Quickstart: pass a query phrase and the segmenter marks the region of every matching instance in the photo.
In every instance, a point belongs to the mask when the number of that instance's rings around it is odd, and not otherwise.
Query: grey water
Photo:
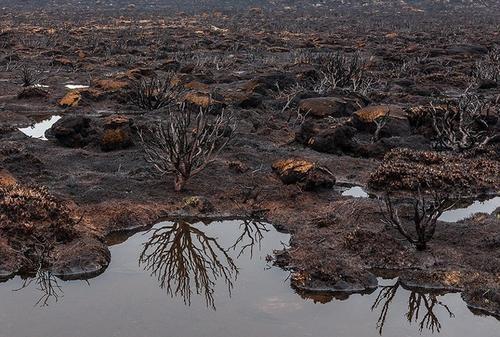
[[[36,138],[42,140],[48,140],[45,136],[45,132],[52,127],[52,125],[58,121],[62,117],[60,116],[54,115],[47,119],[40,122],[36,123],[31,126],[24,128],[20,128],[19,130],[29,137]]]
[[[348,188],[341,193],[342,196],[350,196],[356,198],[368,198],[369,196],[369,194],[360,186],[353,186]]]
[[[270,256],[289,242],[290,236],[277,231],[272,225],[257,222],[233,220],[208,224],[180,221],[159,223],[150,230],[129,236],[112,235],[108,241],[112,255],[111,264],[103,274],[86,281],[61,281],[44,272],[35,278],[26,280],[16,277],[0,285],[0,337],[163,337],[167,336],[198,337],[295,337],[312,336],[316,337],[415,336],[469,336],[498,337],[500,322],[493,317],[476,315],[469,310],[458,294],[417,293],[404,289],[395,279],[380,280],[381,287],[368,295],[336,296],[298,293],[290,287],[288,272],[272,265]]]
[[[498,208],[500,207],[500,197],[496,196],[483,200],[475,200],[469,205],[465,207],[459,207],[443,212],[439,219],[440,221],[449,222],[456,222],[464,220],[476,214],[481,213],[491,214]],[[341,195],[344,196],[348,196],[356,198],[368,198],[371,196],[360,186],[352,186],[342,190]]]
[[[443,213],[439,219],[439,220],[447,222],[455,222],[463,220],[469,218],[475,214],[482,213],[492,214],[500,205],[500,197],[494,197],[483,201],[476,200],[470,205],[466,207],[452,209]]]

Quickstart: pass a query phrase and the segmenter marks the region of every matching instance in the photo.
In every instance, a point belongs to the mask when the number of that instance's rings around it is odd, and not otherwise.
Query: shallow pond
[[[122,235],[114,235],[108,238],[113,259],[108,269],[102,275],[87,281],[61,281],[42,273],[29,283],[17,277],[0,285],[0,337],[163,337],[167,336],[196,337],[288,337],[375,336],[379,335],[396,337],[407,336],[465,336],[497,337],[500,324],[495,318],[475,315],[468,309],[457,293],[444,295],[417,293],[405,290],[394,280],[381,280],[382,287],[368,295],[354,295],[345,297],[299,295],[289,286],[288,273],[276,267],[271,267],[267,257],[288,242],[289,235],[278,232],[270,225],[254,222],[233,221],[215,222],[208,225],[200,223],[192,224],[181,222],[162,222],[149,231],[135,234],[127,239]]]
[[[48,140],[45,136],[45,132],[52,127],[52,125],[58,121],[62,117],[60,116],[54,115],[49,118],[38,123],[36,123],[31,126],[24,128],[20,128],[19,130],[29,137],[36,138],[43,140]]]

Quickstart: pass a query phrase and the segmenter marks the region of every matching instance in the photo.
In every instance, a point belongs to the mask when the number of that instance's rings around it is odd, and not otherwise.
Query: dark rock
[[[356,134],[356,129],[347,125],[343,125],[332,128],[326,127],[324,125],[315,123],[311,121],[306,121],[296,135],[296,140],[301,143],[306,145],[319,152],[325,153],[340,154],[352,152],[357,148],[357,144],[353,136]]]
[[[262,75],[252,80],[245,84],[244,89],[248,91],[253,92],[259,93],[263,95],[267,95],[269,90],[277,92],[278,88],[282,90],[296,83],[294,76],[288,73],[274,72],[268,74]]]
[[[91,121],[90,117],[70,115],[71,116],[65,116],[55,123],[48,132],[48,136],[53,135],[59,143],[65,146],[74,148],[87,146],[96,137],[96,130],[91,125]]]
[[[335,183],[335,178],[331,172],[326,168],[318,166],[314,163],[305,160],[297,159],[288,159],[284,160],[279,160],[273,163],[272,168],[284,184],[298,184],[305,190],[312,191],[324,188],[332,188]]]
[[[429,140],[424,137],[420,135],[413,135],[408,137],[395,137],[383,138],[376,142],[372,143],[359,144],[354,154],[362,157],[369,158],[381,158],[388,152],[393,149],[398,148],[403,148],[415,150],[430,150],[430,144]]]
[[[240,101],[236,105],[244,109],[255,108],[259,107],[262,103],[263,99],[262,95],[261,95],[257,93],[249,93],[247,94],[242,96]]]
[[[185,209],[195,210],[199,212],[200,213],[208,213],[212,212],[216,209],[215,208],[211,202],[206,198],[201,196],[191,196],[193,197],[188,197],[183,200]]]
[[[18,99],[42,98],[47,98],[49,95],[49,93],[41,88],[33,87],[27,87],[22,90],[17,96]]]
[[[355,101],[347,99],[340,97],[319,97],[317,98],[312,98],[304,99],[299,102],[299,109],[302,114],[318,118],[331,117],[340,117],[349,116],[355,111],[359,108]]]
[[[328,169],[321,167],[315,167],[308,175],[303,184],[304,190],[309,191],[313,191],[321,189],[331,189],[335,184],[336,180],[332,173]]]
[[[385,124],[382,128],[379,135],[381,137],[405,136],[410,133],[410,124],[406,114],[400,107],[393,105],[380,105],[378,106],[370,106],[362,109],[355,112],[352,119],[353,124],[358,130],[373,133],[375,132],[377,128],[376,121],[382,118],[386,119]]]
[[[485,89],[483,90],[497,88],[498,86],[498,85],[497,81],[485,79],[483,79],[479,82],[478,87],[478,89]]]
[[[113,115],[108,117],[107,117],[104,123],[104,131],[100,141],[100,146],[103,151],[110,151],[122,149],[129,147],[133,144],[132,139],[132,133],[131,129],[132,121],[127,117],[120,115]]]

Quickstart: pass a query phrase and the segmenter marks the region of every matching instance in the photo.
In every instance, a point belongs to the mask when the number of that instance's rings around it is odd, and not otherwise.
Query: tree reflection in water
[[[138,263],[158,279],[161,288],[166,290],[171,296],[182,296],[186,305],[190,305],[192,293],[204,296],[207,306],[215,309],[214,290],[217,280],[223,279],[228,288],[229,296],[233,288],[233,283],[238,274],[238,269],[233,259],[229,254],[229,250],[240,249],[238,256],[239,258],[248,248],[253,255],[253,246],[260,243],[263,237],[263,233],[269,231],[264,224],[253,221],[244,221],[241,226],[242,232],[233,245],[227,249],[221,246],[217,238],[206,235],[203,231],[186,221],[177,221],[150,231],[151,235],[144,246]]]
[[[235,242],[229,249],[237,250],[240,245],[240,250],[238,254],[238,258],[245,253],[248,248],[250,251],[250,258],[254,257],[253,256],[253,249],[256,244],[258,244],[259,251],[261,248],[261,242],[264,236],[264,234],[270,231],[265,223],[253,220],[244,220],[240,225],[241,232],[240,236],[236,240]]]
[[[29,277],[24,280],[22,286],[18,289],[13,290],[15,291],[19,291],[27,288],[31,286],[34,282],[38,291],[42,294],[35,304],[35,306],[45,307],[49,306],[50,301],[58,302],[59,298],[63,296],[63,292],[58,282],[58,280],[49,270],[44,270],[40,268],[37,272],[35,277]]]
[[[433,333],[436,332],[440,332],[442,327],[435,309],[440,307],[445,309],[451,319],[454,315],[447,305],[438,300],[436,293],[424,293],[411,290],[408,300],[408,311],[405,316],[409,323],[415,322],[419,324],[419,331],[422,332],[424,328],[429,330]],[[385,322],[392,302],[401,284],[398,280],[394,285],[388,286],[382,286],[378,295],[371,309],[374,310],[381,307],[381,312],[377,324],[377,328],[380,335],[382,335]]]

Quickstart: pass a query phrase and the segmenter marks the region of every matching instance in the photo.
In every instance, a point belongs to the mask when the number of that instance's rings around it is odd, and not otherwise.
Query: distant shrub
[[[475,63],[472,73],[472,77],[478,82],[485,81],[483,80],[491,81],[496,83],[500,83],[500,47],[496,46],[490,50],[486,57]]]
[[[438,107],[431,103],[431,108],[432,123],[435,134],[435,148],[441,150],[450,150],[458,152],[475,148],[481,148],[488,144],[495,136],[489,129],[486,119],[492,108],[485,100],[474,94],[467,92],[456,99],[449,100]]]
[[[352,55],[347,55],[340,52],[317,55],[314,61],[318,66],[321,77],[316,86],[315,90],[319,92],[340,88],[365,94],[368,90],[371,84],[371,81],[367,75],[366,68],[366,63],[359,53],[356,53]]]
[[[23,87],[30,87],[34,86],[40,82],[41,78],[41,72],[40,70],[35,68],[36,67],[27,66],[29,65],[26,64],[22,65],[19,71],[19,76],[21,83]]]
[[[148,111],[152,111],[164,108],[176,102],[179,96],[179,90],[178,86],[172,83],[173,76],[172,72],[165,77],[161,78],[156,76],[150,77],[142,77],[132,82],[128,94],[128,98],[130,103],[141,109]]]

